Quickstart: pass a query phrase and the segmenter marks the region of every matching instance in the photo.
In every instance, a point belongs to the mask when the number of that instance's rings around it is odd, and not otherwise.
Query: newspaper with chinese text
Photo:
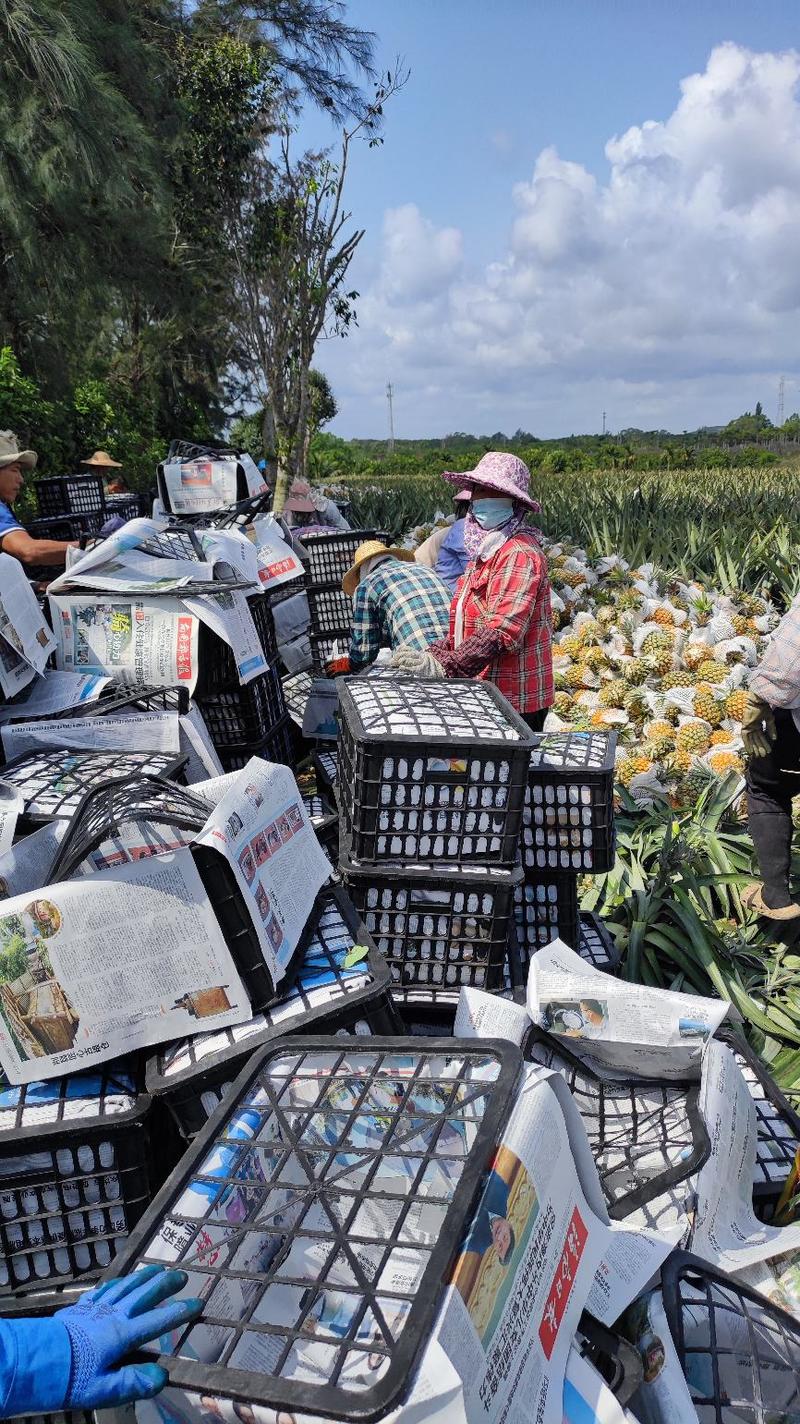
[[[114,598],[82,595],[50,595],[58,668],[69,671],[111,675],[118,682],[135,686],[187,686],[193,692],[198,677],[198,621],[181,602],[168,598],[143,600],[121,595]]]

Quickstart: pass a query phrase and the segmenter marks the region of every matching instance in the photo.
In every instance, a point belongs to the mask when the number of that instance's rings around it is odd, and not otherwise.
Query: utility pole
[[[606,413],[604,410],[602,413],[602,436],[605,436],[606,432]]]
[[[785,379],[784,375],[781,375],[778,388],[777,424],[780,428],[784,423]]]
[[[389,434],[388,451],[390,454],[394,452],[394,442],[393,407],[393,387],[391,381],[387,381],[386,394],[388,403],[389,425]]]

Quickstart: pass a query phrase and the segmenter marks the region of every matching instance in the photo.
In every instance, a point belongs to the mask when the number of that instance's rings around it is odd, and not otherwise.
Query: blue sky
[[[402,53],[411,70],[410,81],[388,108],[383,148],[355,147],[347,203],[366,233],[351,272],[361,296],[360,326],[347,340],[322,344],[316,361],[332,378],[341,408],[334,429],[344,436],[385,434],[385,380],[395,382],[397,433],[408,436],[526,427],[543,436],[599,428],[603,408],[610,427],[661,424],[676,429],[724,421],[759,398],[773,415],[778,375],[786,371],[788,408],[800,403],[792,359],[800,298],[794,274],[800,196],[798,79],[800,63],[790,52],[800,41],[797,7],[785,0],[748,3],[534,0],[354,0],[346,6],[350,22],[375,31],[384,68]],[[333,137],[324,117],[306,115],[297,141],[316,146]],[[701,76],[688,99],[680,83]],[[630,136],[609,155],[608,143]]]

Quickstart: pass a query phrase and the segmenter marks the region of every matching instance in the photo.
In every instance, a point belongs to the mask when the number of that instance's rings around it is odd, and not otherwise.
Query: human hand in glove
[[[776,737],[776,727],[773,709],[750,690],[747,694],[746,707],[742,721],[742,740],[748,756],[755,758],[769,755]]]
[[[401,645],[394,653],[391,660],[390,666],[414,677],[430,680],[444,679],[446,675],[445,669],[436,657],[429,651],[424,651]]]

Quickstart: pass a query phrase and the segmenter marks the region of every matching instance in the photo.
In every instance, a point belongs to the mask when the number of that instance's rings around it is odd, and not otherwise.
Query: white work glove
[[[411,676],[422,679],[433,680],[444,679],[446,675],[444,667],[431,652],[416,649],[401,645],[394,653],[391,660],[390,666]]]

